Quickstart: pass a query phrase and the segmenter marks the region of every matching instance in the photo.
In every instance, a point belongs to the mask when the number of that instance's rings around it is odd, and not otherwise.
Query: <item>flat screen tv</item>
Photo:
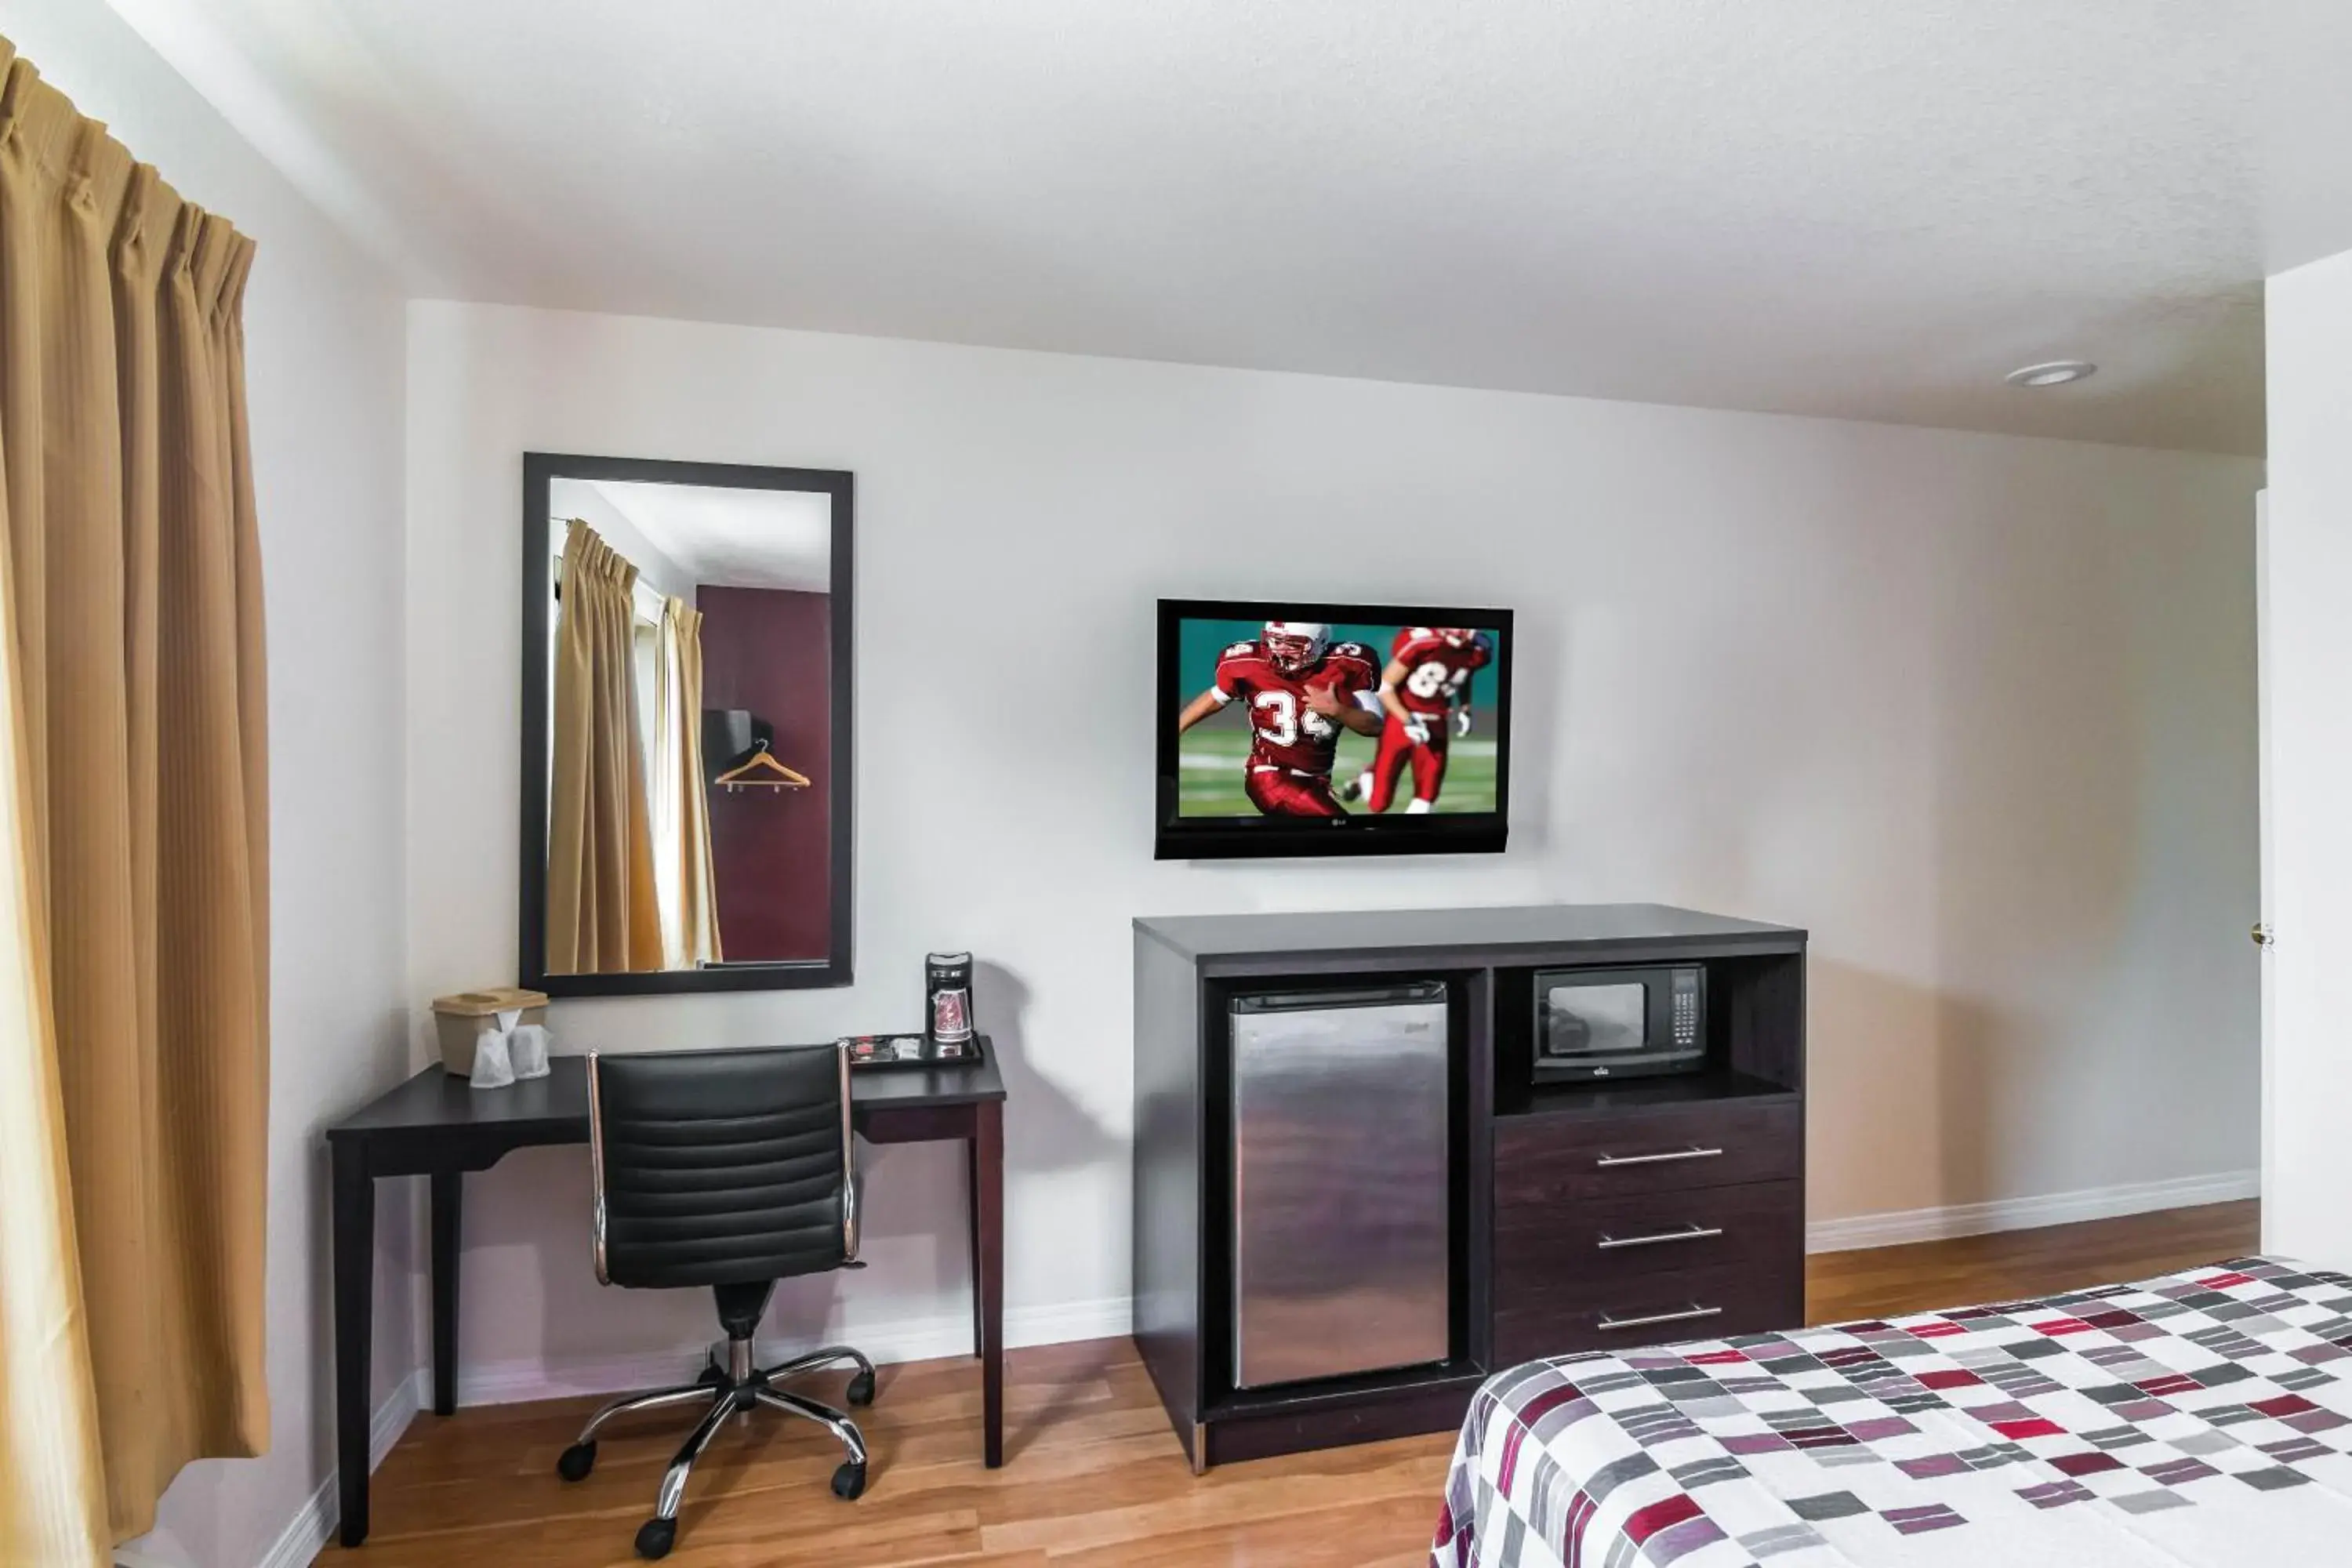
[[[1274,601],[1160,600],[1156,857],[1161,859],[1364,854],[1499,852],[1507,846],[1513,615],[1509,610]]]

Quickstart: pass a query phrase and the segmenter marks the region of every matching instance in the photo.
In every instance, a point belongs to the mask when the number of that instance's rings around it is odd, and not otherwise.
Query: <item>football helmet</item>
[[[1478,635],[1475,628],[1458,627],[1435,628],[1442,640],[1450,647],[1456,649],[1466,649],[1474,644]]]
[[[1324,657],[1329,645],[1331,628],[1328,624],[1271,621],[1264,625],[1263,642],[1269,661],[1279,673],[1294,678],[1313,668]]]

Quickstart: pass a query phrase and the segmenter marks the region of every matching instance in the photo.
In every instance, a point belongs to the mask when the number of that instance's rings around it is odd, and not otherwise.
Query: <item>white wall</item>
[[[164,1498],[152,1550],[156,1559],[232,1568],[256,1563],[328,1476],[332,1463],[326,1166],[320,1129],[404,1071],[400,619],[403,334],[400,300],[390,280],[350,246],[100,0],[8,0],[0,5],[0,34],[184,195],[230,217],[260,246],[247,300],[248,388],[266,584],[269,659],[273,946],[268,1358],[273,1444],[261,1460],[200,1463],[184,1471]],[[380,1222],[378,1395],[388,1395],[412,1363],[410,1225],[402,1197],[389,1194]]]
[[[836,992],[559,1003],[552,1022],[570,1048],[806,1040],[915,1023],[920,954],[970,945],[985,963],[977,1002],[1010,1079],[1007,1309],[1015,1338],[1119,1331],[1126,1291],[1130,917],[1142,912],[1655,898],[1812,929],[1812,1209],[1823,1218],[2242,1172],[2256,1162],[2255,768],[2252,502],[2260,466],[2241,460],[1846,424],[445,303],[409,310],[408,580],[409,602],[411,995],[512,978],[520,453],[534,449],[851,468],[857,474],[857,984]],[[1511,604],[1519,613],[1514,847],[1507,857],[1370,863],[1156,864],[1149,858],[1155,595],[1311,596]],[[707,1304],[596,1289],[589,1268],[584,1155],[523,1153],[472,1184],[464,1357],[478,1394],[615,1377],[629,1356],[708,1336]],[[808,1282],[783,1298],[772,1327],[803,1335],[824,1317],[889,1349],[952,1349],[966,1323],[956,1161],[916,1147],[875,1155],[867,1272]]]
[[[2352,252],[2270,279],[2266,298],[2271,457],[2262,679],[2269,713],[2267,773],[2271,878],[2265,913],[2279,933],[2272,956],[2272,1015],[2265,1074],[2264,1247],[2341,1268],[2352,1264],[2352,1047],[2345,1023],[2352,1008],[2352,707],[2346,695],[2352,665]]]

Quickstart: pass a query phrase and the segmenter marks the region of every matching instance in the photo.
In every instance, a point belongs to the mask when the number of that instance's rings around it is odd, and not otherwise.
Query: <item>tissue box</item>
[[[520,1011],[520,1024],[544,1024],[548,995],[536,991],[509,987],[483,989],[438,997],[432,1001],[444,1067],[453,1076],[470,1077],[478,1041],[482,1035],[497,1031],[500,1012]]]

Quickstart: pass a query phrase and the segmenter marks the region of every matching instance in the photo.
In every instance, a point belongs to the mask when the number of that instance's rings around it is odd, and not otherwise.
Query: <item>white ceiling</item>
[[[2352,238],[2344,137],[2299,133],[2343,118],[2352,5],[2339,0],[111,0],[250,138],[425,294],[1182,361],[1893,420],[2252,453],[2263,449],[2261,278]],[[2037,395],[2000,384],[2013,365],[2059,356],[2099,361],[2093,381]]]
[[[655,549],[683,570],[695,584],[830,592],[831,501],[827,495],[813,492],[597,480],[590,486],[633,523]]]

